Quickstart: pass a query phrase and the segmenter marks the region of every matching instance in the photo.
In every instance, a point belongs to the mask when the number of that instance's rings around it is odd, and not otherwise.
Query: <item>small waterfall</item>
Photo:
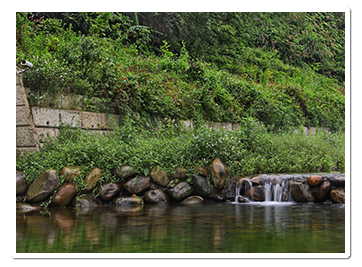
[[[265,202],[292,202],[291,193],[288,188],[288,181],[283,181],[280,183],[274,183],[271,181],[264,183]],[[245,178],[241,178],[237,183],[236,187],[235,202],[239,203],[242,202],[254,202],[254,194],[252,185],[251,181]]]
[[[249,189],[252,189],[252,183],[250,180],[246,179],[242,179],[241,181],[236,187],[235,202],[247,202],[254,201],[253,196],[253,194],[247,195],[247,191],[248,193]],[[241,199],[242,201],[239,200]]]
[[[277,202],[291,202],[291,195],[288,189],[288,183],[283,181],[280,185],[279,183],[274,184],[271,182],[269,182],[264,185],[265,195],[265,201],[268,202],[272,201]]]

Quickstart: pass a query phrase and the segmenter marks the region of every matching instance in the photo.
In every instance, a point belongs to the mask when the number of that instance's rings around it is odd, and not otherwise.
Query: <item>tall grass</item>
[[[80,179],[84,179],[90,169],[97,166],[102,169],[102,181],[114,181],[118,179],[111,173],[114,169],[124,165],[129,165],[135,168],[136,172],[141,175],[148,175],[155,165],[160,165],[169,173],[179,166],[187,169],[189,175],[193,173],[195,164],[209,168],[213,160],[217,157],[221,158],[230,169],[231,177],[239,175],[250,175],[264,173],[329,172],[336,168],[344,172],[344,133],[308,135],[287,133],[268,133],[253,121],[244,121],[240,130],[234,131],[213,130],[203,127],[196,128],[192,131],[182,131],[171,122],[155,130],[141,128],[129,121],[122,126],[115,129],[114,133],[106,136],[90,135],[78,130],[62,130],[57,139],[53,139],[37,152],[24,156],[17,160],[17,170],[24,172],[29,183],[45,170],[52,168],[59,172],[64,166],[82,166],[82,174]]]

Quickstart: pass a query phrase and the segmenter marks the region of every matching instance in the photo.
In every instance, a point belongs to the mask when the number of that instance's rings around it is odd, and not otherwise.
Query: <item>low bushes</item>
[[[310,135],[284,133],[280,134],[269,133],[253,119],[243,121],[241,130],[235,131],[212,130],[204,127],[197,127],[192,131],[185,132],[180,130],[171,119],[160,128],[149,128],[141,127],[138,121],[129,120],[110,134],[106,136],[89,135],[79,130],[63,129],[57,139],[53,139],[38,151],[17,160],[17,170],[24,172],[26,179],[30,182],[47,169],[54,169],[59,172],[65,166],[82,166],[82,173],[87,173],[96,166],[102,169],[102,182],[115,180],[117,178],[111,173],[114,169],[122,165],[131,165],[138,174],[148,175],[155,165],[161,165],[167,172],[171,172],[178,167],[183,167],[187,169],[189,175],[193,173],[196,164],[208,168],[216,157],[221,158],[228,167],[232,177],[239,175],[249,175],[263,173],[328,172],[335,168],[344,171],[344,134],[318,134],[314,136]],[[81,176],[81,180],[85,178]]]

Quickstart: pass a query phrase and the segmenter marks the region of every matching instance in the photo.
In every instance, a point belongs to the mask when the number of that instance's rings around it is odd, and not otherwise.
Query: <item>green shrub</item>
[[[167,39],[161,44],[159,55],[149,53],[151,29],[145,26],[134,25],[131,19],[119,13],[100,13],[17,13],[17,62],[25,58],[33,63],[35,67],[23,74],[24,84],[31,90],[30,103],[37,103],[38,99],[68,93],[85,95],[88,99],[98,96],[100,104],[89,103],[89,110],[104,111],[121,114],[137,113],[144,117],[183,119],[196,119],[200,117],[210,121],[239,122],[249,117],[259,120],[270,131],[284,131],[301,125],[326,127],[334,131],[344,131],[344,89],[338,77],[331,74],[327,78],[319,73],[326,73],[321,67],[341,64],[330,62],[331,58],[309,57],[307,61],[295,55],[304,46],[293,39],[308,44],[309,38],[316,39],[311,49],[318,46],[325,52],[330,51],[342,61],[340,44],[343,39],[331,25],[341,27],[341,14],[228,13],[175,14],[171,16],[175,20],[190,19],[179,24],[184,40]],[[331,24],[326,26],[336,40],[335,45],[331,38],[323,33],[324,39],[315,36],[322,29],[313,24],[311,33],[299,35],[297,29],[302,29],[312,19],[322,20],[330,16]],[[293,55],[298,64],[285,59]]]

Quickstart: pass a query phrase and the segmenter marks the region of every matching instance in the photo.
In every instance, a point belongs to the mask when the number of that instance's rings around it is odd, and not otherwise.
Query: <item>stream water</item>
[[[23,253],[84,253],[264,253],[345,253],[345,204],[304,204],[289,202],[267,201],[263,202],[208,204],[193,206],[185,206],[173,204],[165,206],[147,205],[143,207],[131,208],[103,207],[90,210],[70,208],[51,209],[47,212],[16,213],[16,253]]]

